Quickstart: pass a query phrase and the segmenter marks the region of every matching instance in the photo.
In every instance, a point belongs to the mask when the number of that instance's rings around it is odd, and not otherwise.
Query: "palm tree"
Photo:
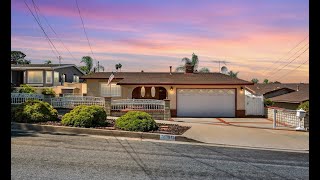
[[[211,71],[206,67],[204,67],[200,69],[199,72],[202,73],[209,73]]]
[[[269,80],[268,79],[264,79],[264,84],[268,84],[269,82]]]
[[[119,64],[116,64],[115,66],[116,70],[117,72],[119,68]]]
[[[82,63],[86,64],[84,65],[86,66],[82,66],[79,68],[87,74],[90,74],[92,72],[93,64],[93,59],[89,56],[83,56],[81,62]]]
[[[227,73],[230,74],[228,75],[234,78],[237,78],[237,76],[239,72],[235,72],[231,71]]]
[[[185,57],[180,61],[184,62],[184,64],[177,67],[176,70],[177,72],[181,72],[185,71],[185,66],[188,65],[192,65],[194,67],[194,71],[196,71],[198,67],[199,61],[198,57],[197,55],[193,53],[192,56],[192,58],[190,59],[186,57]],[[200,68],[199,72],[210,72],[208,68],[205,67],[201,69]]]
[[[50,60],[46,60],[44,64],[52,64],[52,61]]]
[[[122,64],[120,63],[119,62],[118,67],[120,70],[121,73]]]
[[[255,84],[256,84],[260,81],[256,78],[254,78],[250,81],[253,82]]]

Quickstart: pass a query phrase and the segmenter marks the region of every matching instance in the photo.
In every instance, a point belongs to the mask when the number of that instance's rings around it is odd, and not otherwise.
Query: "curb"
[[[202,142],[195,140],[179,135],[162,134],[158,133],[136,132],[127,131],[115,130],[111,130],[99,129],[89,128],[69,127],[63,126],[41,125],[37,124],[21,123],[16,123],[12,122],[11,125],[11,129],[19,130],[32,131],[39,132],[60,133],[86,134],[91,135],[107,136],[122,137],[136,138],[145,139],[152,139],[166,141],[174,141],[191,142],[202,143]]]

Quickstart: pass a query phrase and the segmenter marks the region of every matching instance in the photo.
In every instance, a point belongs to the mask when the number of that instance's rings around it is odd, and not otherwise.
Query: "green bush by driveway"
[[[62,117],[62,122],[61,120],[62,125],[78,127],[92,127],[103,126],[107,125],[106,117],[107,117],[105,110],[102,107],[94,105],[90,106],[83,105],[79,106],[78,106]]]
[[[11,117],[13,121],[20,122],[37,122],[54,121],[58,120],[58,114],[57,110],[52,107],[49,103],[37,100],[27,100],[27,101],[15,107],[12,107],[11,113]]]
[[[158,127],[152,116],[145,112],[135,111],[129,111],[124,115],[119,118],[115,121],[115,127],[116,127],[123,130],[132,131],[140,131],[144,132],[149,131],[156,130],[159,128]]]

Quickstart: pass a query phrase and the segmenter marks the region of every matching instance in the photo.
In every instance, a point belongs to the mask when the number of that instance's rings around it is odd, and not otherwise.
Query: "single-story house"
[[[262,95],[265,99],[269,99],[274,102],[273,106],[283,108],[295,110],[298,106],[304,102],[309,100],[309,84],[301,83],[270,83],[268,84],[258,84],[250,85],[246,86],[246,93],[250,93],[257,96]]]
[[[11,64],[11,82],[15,87],[19,87],[21,84],[25,84],[39,88],[44,87],[59,87],[55,89],[61,93],[72,93],[82,91],[76,86],[70,85],[70,83],[76,84],[80,82],[80,76],[83,76],[84,74],[76,65],[72,64]]]
[[[84,79],[87,85],[87,96],[112,97],[112,99],[156,99],[161,100],[166,99],[170,100],[171,117],[245,117],[245,100],[244,89],[246,85],[251,85],[253,83],[237,78],[233,78],[228,75],[220,73],[200,73],[187,71],[185,72],[171,72],[171,67],[169,72],[118,72],[114,73],[114,77],[109,85],[106,84],[112,72],[98,72],[80,77],[80,79]],[[153,94],[151,89],[155,90]],[[140,90],[144,88],[144,92]]]

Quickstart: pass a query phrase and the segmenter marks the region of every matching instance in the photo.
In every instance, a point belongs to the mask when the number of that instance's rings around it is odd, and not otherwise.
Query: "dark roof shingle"
[[[181,73],[173,72],[171,76],[170,73],[166,72],[116,72],[114,79],[123,79],[117,84],[122,85],[128,85],[132,84],[139,85],[145,85],[147,84],[152,85],[156,85],[160,84],[165,85],[224,85],[249,85],[253,83],[247,81],[236,78],[233,78],[227,75],[219,73]],[[99,72],[80,77],[83,79],[108,79],[111,73],[112,72]]]

